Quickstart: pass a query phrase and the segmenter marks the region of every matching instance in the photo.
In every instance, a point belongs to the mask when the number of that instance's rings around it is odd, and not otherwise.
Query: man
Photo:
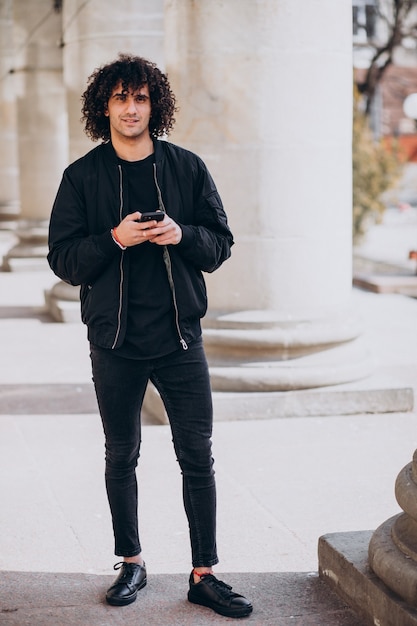
[[[104,142],[66,169],[51,214],[48,261],[55,274],[72,285],[81,285],[81,315],[88,329],[94,383],[105,436],[106,462],[105,477],[115,539],[115,554],[124,558],[114,566],[121,572],[105,595],[108,603],[119,606],[135,602],[138,590],[146,585],[146,573],[138,532],[136,467],[141,443],[140,411],[148,380],[152,381],[163,399],[170,422],[174,447],[183,477],[183,499],[189,525],[193,568],[189,579],[188,601],[204,605],[225,616],[244,617],[252,612],[252,603],[213,576],[213,567],[218,561],[216,546],[216,491],[211,450],[212,404],[208,370],[202,342],[200,320],[207,310],[206,291],[201,271],[214,272],[229,256],[233,240],[217,189],[202,160],[194,154],[159,138],[174,127],[175,99],[166,76],[152,63],[140,57],[121,55],[117,60],[94,71],[83,95],[83,117],[86,132],[92,139]]]

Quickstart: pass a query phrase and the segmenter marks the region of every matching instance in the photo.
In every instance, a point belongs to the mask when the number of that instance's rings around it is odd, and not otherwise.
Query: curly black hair
[[[176,105],[176,99],[171,89],[167,76],[159,70],[155,63],[141,57],[120,53],[118,59],[95,70],[88,79],[88,87],[82,95],[82,116],[81,121],[85,123],[84,131],[94,141],[101,139],[106,142],[110,140],[110,131],[109,118],[105,114],[109,99],[115,87],[121,82],[123,91],[136,90],[146,84],[149,90],[151,105],[151,116],[149,124],[149,131],[151,136],[156,138],[169,133],[172,129],[175,122],[174,114],[177,110]]]

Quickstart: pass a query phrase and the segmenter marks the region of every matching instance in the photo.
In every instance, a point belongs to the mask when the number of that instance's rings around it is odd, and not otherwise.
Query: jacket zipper
[[[163,246],[163,258],[167,272],[168,280],[172,294],[175,317],[175,323],[180,342],[183,350],[187,350],[188,346],[182,335],[179,320],[179,314],[176,296],[176,291],[172,271],[172,265],[170,255],[167,246]],[[153,164],[154,174],[154,179],[157,191],[159,207],[162,211],[166,213],[161,191],[158,183],[156,169],[156,163]]]
[[[115,338],[112,347],[113,350],[115,348],[120,334],[121,326],[122,301],[123,297],[123,291],[124,273],[123,266],[124,250],[122,250],[119,267],[120,269],[119,297],[119,303],[117,319],[117,328]],[[122,169],[120,165],[118,165],[119,173],[119,197],[120,201],[119,216],[120,221],[122,220],[123,212],[123,180]]]

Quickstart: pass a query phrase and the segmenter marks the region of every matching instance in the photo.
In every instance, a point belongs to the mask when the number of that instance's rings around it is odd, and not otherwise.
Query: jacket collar
[[[118,158],[111,141],[101,144],[106,158],[114,164],[117,165],[118,163]],[[153,139],[154,151],[155,156],[155,160],[158,164],[163,158],[164,154],[164,150],[162,145],[163,141],[157,139]]]

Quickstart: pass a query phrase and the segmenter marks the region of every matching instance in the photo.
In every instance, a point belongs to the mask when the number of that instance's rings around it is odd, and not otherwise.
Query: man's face
[[[105,115],[109,117],[110,131],[112,139],[149,137],[149,122],[151,114],[151,104],[148,87],[146,84],[134,91],[130,90],[124,92],[120,82],[113,90],[108,102]]]

